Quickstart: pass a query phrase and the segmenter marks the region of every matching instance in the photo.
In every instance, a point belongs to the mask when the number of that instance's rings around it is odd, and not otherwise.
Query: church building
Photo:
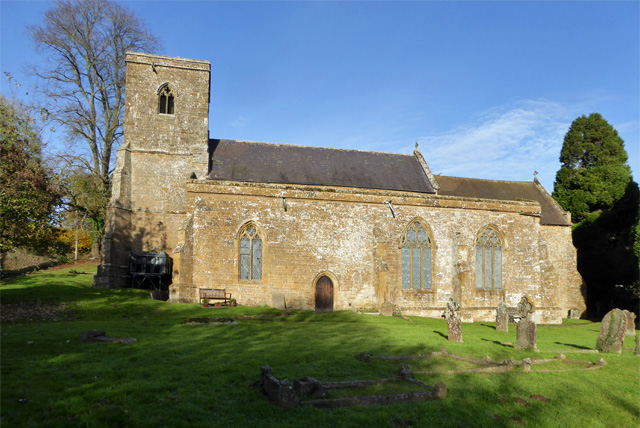
[[[118,154],[107,218],[102,264],[95,279],[95,287],[109,288],[130,286],[129,256],[137,252],[166,253],[173,262],[169,299],[176,302],[198,302],[198,288],[225,288],[242,305],[271,305],[277,295],[289,308],[315,310],[379,309],[388,302],[405,315],[441,317],[451,296],[460,303],[462,321],[492,321],[500,301],[514,308],[524,294],[532,298],[537,322],[558,323],[574,308],[585,311],[585,296],[572,241],[570,216],[550,196],[535,177],[530,183],[433,175],[418,147],[410,155],[209,138],[208,122],[210,98],[210,62],[138,53],[127,53],[124,141]]]

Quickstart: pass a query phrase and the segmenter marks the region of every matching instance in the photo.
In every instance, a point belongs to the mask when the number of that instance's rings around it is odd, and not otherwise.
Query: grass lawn
[[[188,319],[207,316],[228,317],[281,312],[267,308],[202,308],[195,304],[176,304],[151,300],[148,291],[130,289],[104,290],[91,288],[92,276],[64,269],[46,271],[0,283],[3,312],[17,313],[12,321],[3,321],[1,332],[1,427],[357,427],[516,427],[524,423],[528,427],[638,427],[640,423],[640,358],[629,348],[619,354],[565,353],[568,359],[595,362],[604,357],[608,364],[597,370],[581,370],[581,365],[553,363],[507,373],[415,374],[416,379],[431,385],[444,381],[449,391],[446,400],[419,403],[320,410],[309,406],[283,410],[273,404],[251,384],[258,380],[261,364],[269,364],[278,379],[310,376],[322,381],[362,380],[394,377],[401,364],[408,363],[415,372],[472,369],[468,362],[440,358],[400,361],[379,360],[361,361],[355,357],[366,350],[374,355],[426,354],[444,347],[451,353],[479,358],[489,355],[494,361],[553,358],[561,351],[594,349],[600,324],[583,321],[571,321],[560,326],[538,325],[538,353],[514,350],[515,325],[510,325],[510,333],[498,332],[490,321],[462,325],[464,343],[448,343],[446,321],[413,317],[409,320],[342,312],[324,313],[296,312],[292,315],[238,321],[238,325],[197,325],[185,323]],[[109,336],[137,338],[135,345],[81,342],[81,331],[105,330]],[[75,266],[75,271],[95,271],[95,265]],[[634,348],[633,336],[627,336],[624,347]],[[531,395],[545,396],[548,402],[531,399]],[[385,393],[385,388],[373,388],[374,393]]]

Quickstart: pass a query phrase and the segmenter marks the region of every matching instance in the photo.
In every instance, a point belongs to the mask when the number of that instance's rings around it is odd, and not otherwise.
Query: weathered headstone
[[[624,312],[626,319],[626,335],[635,335],[635,321],[636,317],[635,313],[631,312],[627,310],[622,311]]]
[[[517,306],[518,312],[522,319],[531,320],[533,312],[535,311],[535,306],[533,302],[530,297],[525,295],[521,299]]]
[[[568,315],[569,319],[579,319],[580,317],[580,310],[577,308],[573,308],[569,310],[569,314]]]
[[[393,316],[394,306],[394,305],[390,303],[385,301],[382,305],[380,309],[380,314],[384,316],[389,316],[389,317]]]
[[[285,296],[283,293],[273,293],[272,296],[272,307],[276,309],[284,310],[286,309]]]
[[[623,311],[616,308],[606,314],[601,323],[600,329],[596,344],[596,349],[601,352],[610,352],[621,353],[626,330],[626,317]]]
[[[508,332],[508,323],[509,319],[508,314],[508,307],[504,302],[500,302],[497,307],[496,312],[496,330],[499,331]]]
[[[534,350],[537,349],[537,328],[536,324],[532,319],[532,314],[535,310],[535,306],[528,296],[523,296],[517,307],[520,314],[521,318],[517,325],[516,349],[530,349]]]
[[[455,298],[449,298],[446,309],[445,313],[445,317],[447,321],[448,331],[448,340],[451,342],[463,342],[461,327],[461,322],[459,312],[460,307],[458,303]]]

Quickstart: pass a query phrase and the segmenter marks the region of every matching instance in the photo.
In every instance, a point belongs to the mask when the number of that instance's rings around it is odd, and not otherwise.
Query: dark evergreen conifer
[[[593,113],[588,116],[581,116],[572,123],[564,139],[560,157],[561,167],[556,176],[553,196],[565,210],[571,211],[573,222],[581,221],[590,213],[610,208],[623,197],[628,185],[632,180],[630,168],[627,163],[628,157],[622,140],[615,129],[598,113]]]
[[[633,180],[627,161],[628,157],[622,140],[615,129],[598,113],[593,113],[588,116],[581,116],[572,123],[565,137],[560,156],[561,167],[556,176],[553,196],[560,205],[571,213],[573,221],[577,223],[573,233],[574,244],[578,251],[578,269],[587,285],[588,310],[593,314],[600,314],[616,306],[631,309],[637,304],[638,292],[638,260],[633,248],[637,247],[638,197],[638,186]]]

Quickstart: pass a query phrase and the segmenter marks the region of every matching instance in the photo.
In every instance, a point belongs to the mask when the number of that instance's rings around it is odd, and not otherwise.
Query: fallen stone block
[[[87,342],[102,342],[115,343],[130,344],[137,343],[137,339],[133,338],[118,337],[114,337],[106,336],[106,331],[86,331],[81,333],[81,337],[82,341]]]

